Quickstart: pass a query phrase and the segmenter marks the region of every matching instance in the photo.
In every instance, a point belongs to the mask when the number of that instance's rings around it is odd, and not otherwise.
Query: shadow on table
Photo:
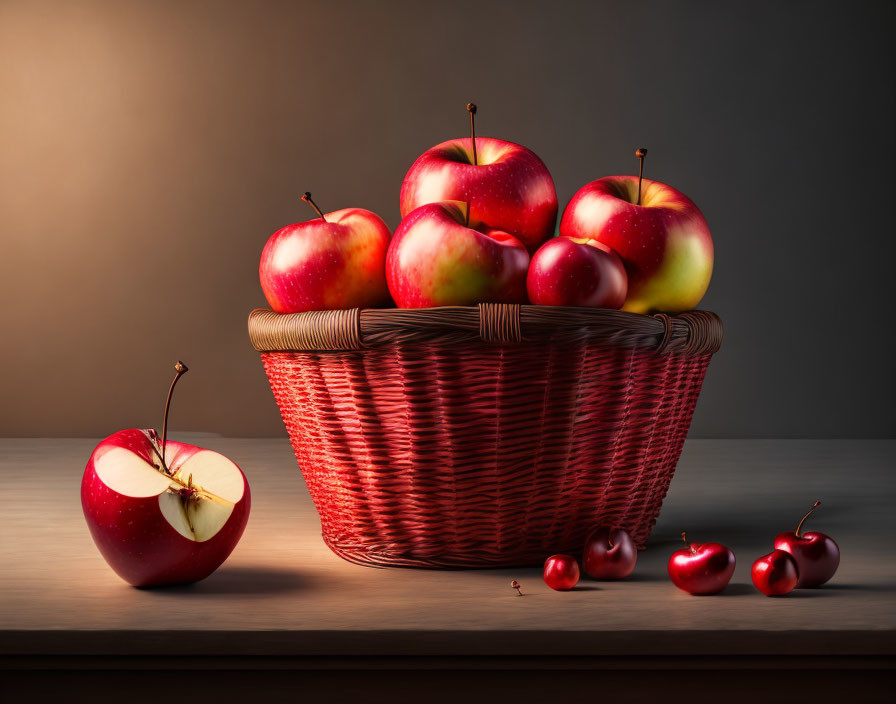
[[[813,590],[817,592],[836,591],[878,592],[896,592],[896,584],[843,584],[834,582],[823,585]]]
[[[786,514],[778,508],[752,511],[749,516],[734,514],[722,510],[701,512],[683,521],[665,516],[649,538],[647,549],[664,548],[679,549],[685,545],[677,526],[687,530],[688,543],[718,542],[733,548],[737,552],[739,546],[756,543],[759,536],[766,536],[769,551],[771,550],[774,537],[781,533],[794,530],[801,517],[811,505],[810,501],[804,506],[792,506],[792,512]],[[825,532],[836,540],[840,527],[857,525],[862,519],[861,507],[832,502],[824,503],[817,514],[807,522],[805,530]]]
[[[705,595],[711,597],[732,597],[757,594],[757,590],[751,585],[740,583],[729,583],[722,591],[712,595]],[[703,598],[701,595],[696,598]]]
[[[893,592],[895,588],[891,585],[874,584],[870,585],[846,584],[830,584],[815,588],[795,589],[791,592],[781,597],[774,598],[792,599],[830,597],[835,597],[839,591],[888,592]],[[718,596],[760,595],[760,593],[752,584],[740,583],[730,583]]]
[[[296,571],[279,567],[251,567],[223,566],[206,579],[194,584],[152,588],[147,590],[155,594],[181,596],[190,594],[205,595],[215,594],[226,595],[265,595],[295,592],[307,588],[311,581],[304,575]]]
[[[636,583],[659,582],[668,582],[669,580],[667,573],[639,572],[637,565],[634,573],[627,577],[621,580],[613,580],[608,583]]]

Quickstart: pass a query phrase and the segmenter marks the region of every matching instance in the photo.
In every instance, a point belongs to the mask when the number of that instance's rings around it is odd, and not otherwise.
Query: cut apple
[[[169,443],[174,450],[168,463],[168,473],[164,468],[159,456],[154,457],[157,467],[125,447],[108,447],[97,455],[94,466],[99,479],[112,491],[131,498],[144,498],[158,496],[159,508],[166,521],[181,535],[193,541],[202,542],[208,540],[218,533],[228,521],[236,503],[242,499],[245,489],[243,474],[235,464],[224,456],[209,450],[201,450],[195,453],[179,452],[176,443]]]
[[[165,404],[161,436],[153,429],[126,429],[113,434],[99,443],[87,463],[81,485],[81,502],[86,522],[98,550],[114,572],[131,585],[143,587],[194,583],[211,575],[231,554],[246,527],[251,503],[251,491],[242,470],[232,461],[216,452],[167,439],[168,416],[173,392],[178,380],[189,368],[178,360]]]

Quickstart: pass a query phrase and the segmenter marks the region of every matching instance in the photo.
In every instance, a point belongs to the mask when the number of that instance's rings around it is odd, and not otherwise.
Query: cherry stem
[[[301,199],[312,207],[320,218],[326,222],[327,222],[322,212],[316,204],[312,199],[310,192],[306,192],[302,195]]]
[[[800,538],[800,531],[802,526],[805,521],[815,510],[815,509],[821,505],[821,501],[816,501],[810,509],[803,517],[797,527],[795,533],[796,537]]]
[[[686,532],[683,531],[681,534],[682,538],[683,541],[687,544],[689,548],[692,553],[696,553],[696,551],[693,546],[693,545],[688,544],[688,542],[686,536]]]
[[[161,457],[162,465],[165,471],[170,474],[165,458],[166,452],[168,419],[171,400],[174,389],[180,377],[188,371],[188,367],[181,361],[177,361],[174,366],[176,373],[169,389],[165,405],[163,420],[161,451]]]
[[[635,152],[639,160],[638,194],[637,195],[637,205],[641,206],[641,197],[642,183],[644,159],[647,153],[647,148],[640,148]]]
[[[472,103],[468,103],[466,108],[470,115],[471,138],[473,154],[473,165],[478,165],[475,130],[475,122],[474,117],[477,111],[476,105]]]

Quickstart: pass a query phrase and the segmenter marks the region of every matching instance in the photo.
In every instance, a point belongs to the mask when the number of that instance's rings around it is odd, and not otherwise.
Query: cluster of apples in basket
[[[695,308],[707,289],[713,268],[713,242],[705,219],[693,202],[671,186],[642,178],[645,149],[638,149],[639,176],[607,176],[587,184],[572,197],[561,218],[558,237],[553,237],[559,207],[554,182],[544,163],[528,148],[500,139],[475,137],[475,106],[468,103],[471,137],[444,142],[426,151],[414,162],[403,181],[400,196],[401,223],[393,234],[377,214],[357,207],[323,214],[308,192],[302,198],[318,213],[316,219],[283,227],[271,236],[263,250],[259,270],[261,285],[270,307],[278,313],[385,306],[417,308],[487,302],[613,308],[638,313],[657,311],[673,313]]]
[[[814,532],[800,534],[803,524],[819,505],[818,500],[800,522],[795,531],[782,533],[775,538],[773,551],[755,561],[751,569],[751,578],[756,588],[768,597],[789,594],[794,588],[811,588],[820,586],[832,578],[841,562],[838,544],[824,533]],[[720,543],[687,544],[686,533],[681,533],[687,547],[673,553],[668,560],[668,573],[673,585],[693,595],[711,595],[723,591],[733,576],[736,562],[734,552]],[[634,572],[637,560],[637,548],[628,532],[620,528],[598,527],[586,539],[582,560],[582,568],[587,575],[596,580],[623,580]],[[548,587],[560,591],[567,591],[575,587],[580,578],[580,568],[575,558],[564,553],[548,557],[544,564],[543,578]],[[520,585],[515,581],[510,585],[520,593]]]

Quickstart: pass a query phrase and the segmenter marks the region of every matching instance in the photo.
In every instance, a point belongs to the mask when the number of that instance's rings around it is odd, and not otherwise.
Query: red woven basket
[[[721,323],[715,314],[697,311],[674,316],[647,316],[600,309],[483,304],[477,307],[347,310],[281,315],[263,309],[251,312],[249,334],[261,357],[303,475],[320,517],[324,541],[335,553],[352,562],[379,566],[488,567],[539,564],[551,553],[581,551],[587,532],[598,523],[624,527],[642,548],[656,520],[682,448],[707,366],[722,339]]]

